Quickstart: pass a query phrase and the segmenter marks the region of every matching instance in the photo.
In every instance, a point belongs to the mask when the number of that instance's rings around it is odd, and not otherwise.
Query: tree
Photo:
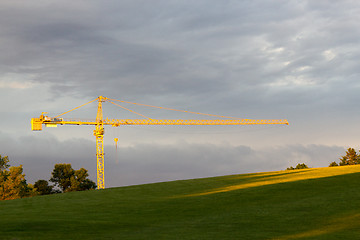
[[[291,166],[288,168],[286,169],[289,170],[304,169],[310,168],[304,163],[300,164],[299,162],[295,168]]]
[[[97,185],[93,181],[89,179],[85,179],[80,185],[80,191],[87,190],[89,190],[96,189]]]
[[[36,191],[36,189],[33,184],[28,184],[27,187],[27,197],[30,197],[39,195],[39,192]]]
[[[354,148],[348,148],[347,152],[346,150],[346,155],[341,157],[339,165],[342,166],[349,165],[353,165],[360,164],[360,157],[356,152]]]
[[[8,168],[10,165],[8,164],[9,160],[8,156],[4,156],[3,158],[0,154],[0,171],[2,171]]]
[[[51,186],[47,183],[49,182],[45,180],[37,180],[39,181],[35,182],[34,187],[36,189],[36,193],[37,192],[41,195],[46,195],[54,193],[53,188],[53,186]]]
[[[331,167],[340,166],[334,161],[331,163],[330,163],[329,167]]]
[[[23,174],[23,169],[21,164],[20,166],[16,167],[10,167],[9,170],[3,170],[0,175],[0,200],[5,200],[21,198],[29,195],[29,189],[26,182],[25,178],[25,174]]]
[[[305,169],[310,168],[304,163],[300,164],[297,164],[296,168],[294,169]]]
[[[71,166],[71,164],[55,164],[54,169],[52,173],[52,177],[50,180],[50,181],[55,183],[56,186],[60,187],[60,188],[64,193],[71,185],[71,178],[74,174],[75,172]]]
[[[94,189],[96,188],[96,184],[94,182],[87,178],[89,175],[87,170],[83,168],[80,169],[75,171],[74,178],[75,181],[74,186],[76,185],[75,191],[81,191],[85,190]]]
[[[6,200],[20,198],[32,195],[31,191],[26,182],[25,178],[25,174],[23,174],[23,169],[22,165],[15,167],[10,167],[8,155],[3,157],[0,154],[0,200]]]
[[[62,192],[79,191],[94,189],[96,188],[96,184],[94,182],[87,178],[89,176],[86,169],[82,168],[78,170],[74,170],[71,166],[71,164],[67,164],[63,163],[65,164],[56,164],[52,173],[52,177],[50,181],[55,183],[55,185],[59,187],[62,191]]]

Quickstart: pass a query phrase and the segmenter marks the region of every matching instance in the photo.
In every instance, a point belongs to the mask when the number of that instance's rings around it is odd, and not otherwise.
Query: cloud
[[[323,39],[340,37],[330,32],[334,23],[326,21],[329,13],[312,10],[310,4],[298,4],[270,3],[260,6],[258,2],[250,3],[211,3],[205,2],[191,3],[168,3],[161,1],[151,4],[146,4],[138,8],[139,14],[134,17],[130,14],[137,4],[112,2],[102,5],[91,3],[72,8],[53,3],[39,8],[28,6],[11,8],[14,13],[23,14],[26,10],[26,17],[31,21],[10,21],[8,28],[12,34],[4,35],[10,46],[17,47],[17,55],[11,54],[9,50],[3,49],[11,58],[20,65],[20,71],[29,72],[26,69],[38,66],[42,73],[34,81],[53,83],[53,92],[74,94],[78,92],[95,97],[99,92],[105,92],[109,95],[115,95],[116,90],[128,89],[123,95],[163,94],[168,95],[184,94],[189,95],[194,94],[194,89],[202,88],[201,95],[218,92],[230,92],[239,90],[238,84],[247,91],[256,91],[252,86],[261,87],[262,83],[295,82],[287,79],[300,79],[303,75],[296,74],[296,69],[322,64],[320,57],[323,52],[332,47],[333,40],[320,52],[316,52],[320,44],[324,45]],[[313,77],[314,69],[302,78],[311,77],[316,84],[319,80]],[[61,8],[61,14],[49,14],[54,7]],[[339,28],[338,33],[342,35],[343,31]],[[312,21],[320,23],[315,26]]]
[[[291,145],[275,147],[257,148],[241,145],[233,145],[226,143],[220,144],[190,143],[186,141],[180,141],[176,143],[163,144],[151,143],[140,143],[129,146],[121,146],[116,150],[114,146],[105,145],[105,163],[106,187],[112,187],[182,179],[198,178],[225,175],[268,171],[283,170],[290,166],[294,166],[298,163],[305,163],[310,167],[327,167],[331,161],[336,161],[345,152],[344,147],[319,145]],[[90,178],[96,181],[96,167],[95,142],[84,139],[75,139],[60,141],[48,134],[44,136],[31,136],[23,137],[17,140],[1,133],[0,143],[3,148],[8,150],[0,154],[9,156],[12,165],[23,165],[27,180],[30,184],[40,179],[49,179],[53,168],[56,163],[71,163],[74,169],[85,168],[89,170]]]
[[[336,146],[310,145],[290,145],[282,147],[266,148],[252,148],[248,146],[235,146],[227,144],[220,145],[206,144],[191,144],[183,142],[175,145],[141,144],[130,147],[118,149],[118,156],[115,156],[108,151],[106,163],[107,175],[106,179],[108,186],[114,186],[138,184],[153,182],[168,181],[176,180],[246,173],[284,170],[288,167],[295,166],[299,163],[305,163],[310,167],[327,167],[333,161],[338,161],[338,157],[344,154],[344,148]]]
[[[32,87],[32,84],[27,82],[27,83],[12,82],[1,81],[0,84],[0,88],[4,88],[17,89],[26,89]]]
[[[0,77],[0,88],[14,89],[25,89],[32,88],[35,84],[30,80],[34,77],[32,76],[25,76],[20,74],[8,73],[1,76]]]
[[[69,96],[74,98],[95,97],[100,95],[144,102],[152,100],[155,105],[164,101],[178,102],[188,100],[185,106],[196,102],[202,109],[211,104],[213,112],[224,108],[223,102],[232,103],[229,109],[245,102],[251,102],[254,108],[262,107],[271,108],[273,103],[283,99],[300,104],[308,104],[321,98],[325,101],[331,101],[334,91],[339,90],[338,82],[350,82],[357,77],[356,60],[359,53],[356,42],[358,31],[352,31],[357,22],[357,15],[337,14],[357,7],[357,3],[349,2],[338,4],[320,5],[309,2],[289,3],[285,1],[264,3],[256,2],[225,2],[208,1],[172,3],[165,1],[157,1],[150,4],[142,1],[128,2],[109,1],[105,4],[93,2],[70,4],[52,2],[38,6],[27,5],[21,6],[15,3],[5,2],[2,18],[7,24],[1,35],[4,42],[0,59],[2,70],[15,74],[34,74],[32,81],[40,83],[48,83],[54,97]],[[252,110],[245,104],[245,111]],[[317,96],[312,96],[312,92],[318,92]],[[353,90],[340,88],[347,92]]]

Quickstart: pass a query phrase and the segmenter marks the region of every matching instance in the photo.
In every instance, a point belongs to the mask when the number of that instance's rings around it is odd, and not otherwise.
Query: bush
[[[329,167],[331,167],[340,166],[334,161],[331,163],[330,163]]]
[[[301,169],[305,169],[310,168],[304,163],[300,164],[299,162],[295,168],[291,166],[285,170],[292,170]]]

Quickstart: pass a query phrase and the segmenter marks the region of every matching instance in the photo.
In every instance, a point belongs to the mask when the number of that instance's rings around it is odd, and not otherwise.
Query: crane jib
[[[167,119],[105,119],[103,121],[103,125],[110,125],[114,127],[125,125],[241,125],[274,124],[289,124],[286,119],[264,120],[242,119],[236,120],[230,119],[232,120],[195,120]],[[84,120],[76,119],[78,120],[70,119],[55,119],[57,120],[49,119],[45,120],[40,120],[40,118],[32,118],[32,130],[42,130],[42,124],[45,124],[46,127],[55,127],[58,125],[97,125],[98,123],[94,120]]]

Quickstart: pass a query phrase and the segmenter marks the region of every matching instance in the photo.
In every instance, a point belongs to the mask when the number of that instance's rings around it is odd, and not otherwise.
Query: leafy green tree
[[[55,164],[54,169],[52,173],[52,177],[50,180],[50,181],[55,183],[56,187],[57,186],[64,192],[71,187],[71,177],[73,176],[75,172],[74,170],[71,166],[71,164],[67,164],[63,163],[65,164]]]
[[[331,167],[340,166],[334,161],[331,163],[330,163],[329,167]]]
[[[96,188],[96,184],[94,182],[87,178],[89,175],[87,170],[83,168],[80,169],[75,171],[75,173],[73,179],[74,185],[73,190],[76,191],[81,191],[85,190],[94,189]]]
[[[310,168],[304,163],[300,164],[299,162],[295,168],[291,166],[288,168],[286,169],[289,170],[304,169]]]
[[[93,181],[89,179],[85,179],[80,185],[80,191],[87,190],[91,190],[96,189],[97,185]]]
[[[33,184],[28,184],[27,187],[27,191],[26,189],[27,193],[26,196],[29,197],[35,196],[39,195],[39,192],[36,191],[36,189]]]
[[[305,169],[309,168],[305,163],[299,164],[301,163],[297,164],[296,168],[294,169]]]
[[[346,155],[341,157],[339,165],[342,166],[349,165],[353,165],[360,164],[360,157],[356,152],[354,148],[348,148],[347,152],[346,150]]]
[[[50,185],[49,186],[48,181],[44,180],[37,180],[39,181],[35,182],[34,186],[33,186],[40,195],[46,195],[54,193],[53,188],[54,187]]]
[[[94,182],[87,178],[89,176],[86,169],[82,168],[78,170],[74,170],[71,166],[71,164],[56,164],[52,173],[52,177],[50,181],[55,183],[55,185],[59,187],[62,191],[62,192],[79,191],[95,189],[96,188],[96,184]]]

